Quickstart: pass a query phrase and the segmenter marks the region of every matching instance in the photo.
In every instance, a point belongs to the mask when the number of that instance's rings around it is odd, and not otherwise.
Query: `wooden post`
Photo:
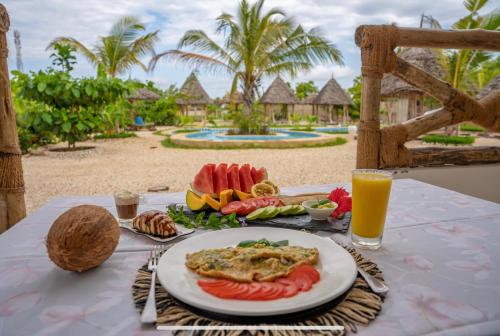
[[[344,125],[348,123],[349,113],[349,105],[344,105],[343,108],[343,119],[344,119],[343,121]]]
[[[379,167],[380,140],[380,122],[379,118],[381,79],[384,73],[388,72],[394,68],[396,57],[393,50],[398,40],[398,28],[394,26],[361,26],[356,30],[355,37],[356,44],[360,47],[361,51],[362,69],[362,93],[360,122],[358,130],[357,151],[357,159],[356,168],[364,168],[375,169]]]
[[[10,23],[8,14],[6,8],[0,3],[0,114],[0,217],[0,233],[4,232],[26,216],[25,202],[24,197],[24,185],[21,156],[22,156],[19,146],[16,124],[16,115],[13,109],[11,95],[7,62],[8,53],[6,33],[9,29]]]

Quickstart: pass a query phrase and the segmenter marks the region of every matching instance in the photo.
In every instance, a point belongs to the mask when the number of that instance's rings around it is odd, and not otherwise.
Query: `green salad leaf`
[[[174,205],[170,205],[167,210],[168,214],[174,222],[184,226],[187,228],[192,229],[200,228],[205,229],[219,230],[228,227],[233,228],[240,227],[241,225],[237,218],[235,213],[228,215],[222,216],[218,216],[214,213],[210,214],[205,221],[206,213],[202,212],[195,214],[188,214],[184,213],[184,209],[182,205],[179,209]]]

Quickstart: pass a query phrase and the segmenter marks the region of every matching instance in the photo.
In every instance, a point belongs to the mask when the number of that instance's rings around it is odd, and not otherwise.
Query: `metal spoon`
[[[384,296],[389,290],[389,287],[383,282],[374,277],[368,273],[358,266],[357,267],[358,271],[365,280],[373,292]]]
[[[358,266],[357,265],[357,270],[359,274],[363,277],[373,292],[381,295],[385,295],[389,290],[389,287],[384,283],[368,273]],[[330,236],[330,239],[338,244],[338,243],[334,238]]]

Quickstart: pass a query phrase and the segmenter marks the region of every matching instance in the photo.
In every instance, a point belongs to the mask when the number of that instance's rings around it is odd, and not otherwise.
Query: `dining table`
[[[500,335],[500,204],[495,203],[411,179],[397,179],[393,181],[382,246],[379,250],[358,250],[379,266],[390,289],[378,317],[371,323],[358,329],[358,335]],[[83,335],[136,335],[163,334],[150,325],[142,325],[132,299],[131,288],[138,269],[147,262],[150,251],[156,242],[123,229],[116,250],[101,266],[82,273],[65,271],[55,265],[47,255],[45,240],[51,225],[57,217],[70,208],[82,204],[100,205],[116,216],[113,195],[98,196],[61,196],[53,198],[0,236],[0,335]],[[141,196],[139,212],[152,209],[165,210],[168,204],[185,202],[185,192],[145,194]],[[350,192],[351,184],[330,184],[283,187],[282,194],[289,195],[314,192],[328,192],[337,187],[344,187]],[[336,240],[350,244],[349,234],[333,234]],[[314,233],[327,237],[333,233],[320,231]],[[193,234],[203,234],[202,229]]]

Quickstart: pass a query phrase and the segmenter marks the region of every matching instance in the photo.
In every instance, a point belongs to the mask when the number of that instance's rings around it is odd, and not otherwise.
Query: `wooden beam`
[[[24,184],[21,153],[19,146],[16,124],[16,115],[13,108],[11,94],[7,61],[8,53],[6,33],[9,29],[10,23],[8,14],[6,8],[0,3],[0,227],[0,233],[11,227],[26,216],[25,202],[24,197]]]
[[[477,164],[500,163],[500,146],[490,147],[482,146],[484,147],[458,148],[435,148],[431,147],[425,148],[414,148],[410,149],[412,156],[412,160],[411,167],[421,167],[449,165],[464,165]]]
[[[398,46],[412,47],[429,48],[458,49],[477,49],[495,51],[500,51],[500,32],[495,31],[478,29],[462,30],[443,30],[414,28],[398,28],[399,31]]]
[[[357,28],[356,33],[356,42],[358,45],[358,40],[364,35],[379,34],[380,29],[393,30],[395,35],[394,47],[398,46],[407,47],[433,48],[452,49],[475,49],[495,51],[500,51],[500,32],[495,31],[478,29],[464,30],[442,30],[430,29],[397,27],[393,25],[362,25]]]

